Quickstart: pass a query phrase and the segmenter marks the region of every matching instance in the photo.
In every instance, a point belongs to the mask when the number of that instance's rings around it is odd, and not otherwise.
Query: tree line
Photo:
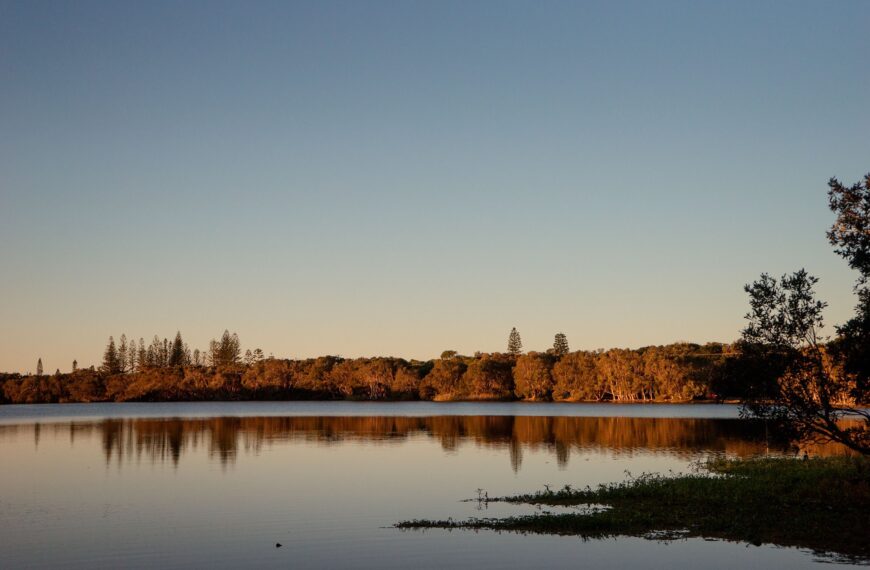
[[[477,353],[469,357],[447,350],[437,359],[422,361],[388,357],[346,359],[334,355],[302,360],[266,358],[260,350],[242,352],[238,336],[225,331],[220,339],[212,341],[205,354],[189,350],[179,332],[173,341],[156,339],[149,345],[127,341],[123,335],[118,345],[110,338],[101,366],[50,375],[0,374],[0,400],[8,403],[127,401],[299,399],[406,400],[448,401],[453,400],[602,401],[631,402],[684,401],[740,397],[742,369],[733,363],[740,350],[739,345],[681,343],[630,350],[568,351],[566,338],[561,332],[548,352]],[[519,332],[511,332],[511,348],[517,347]]]
[[[168,338],[160,339],[156,334],[147,348],[144,338],[139,338],[138,345],[134,339],[128,343],[125,333],[121,335],[120,342],[116,345],[114,337],[110,336],[104,352],[102,364],[99,371],[109,375],[138,372],[158,368],[168,368],[182,366],[218,366],[238,363],[241,359],[240,342],[237,334],[225,330],[220,340],[211,340],[207,351],[191,350],[179,331],[171,342]],[[244,362],[249,363],[263,359],[262,350],[256,349],[245,353]],[[77,361],[73,361],[72,370],[77,371]],[[41,375],[41,366],[38,366],[37,375]]]

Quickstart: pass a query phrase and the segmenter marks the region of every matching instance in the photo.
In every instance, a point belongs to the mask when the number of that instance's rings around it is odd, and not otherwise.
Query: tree
[[[523,399],[536,401],[550,399],[554,384],[552,375],[553,359],[551,355],[531,352],[518,358],[513,373],[515,385],[514,389],[516,396]]]
[[[120,341],[117,352],[119,364],[120,372],[126,372],[128,364],[127,359],[127,343],[126,334],[121,334]]]
[[[445,360],[453,358],[457,356],[457,351],[453,350],[445,350],[441,353],[440,358],[443,360]]]
[[[148,348],[146,354],[146,364],[150,367],[162,367],[161,356],[162,346],[158,336],[155,334]]]
[[[41,358],[39,358],[38,361],[36,371],[36,375],[40,377],[43,373],[43,366]]]
[[[76,372],[78,368],[77,360],[73,360],[72,365],[72,372]]]
[[[766,359],[780,364],[781,373],[754,386],[744,405],[743,415],[767,420],[779,432],[788,437],[804,440],[832,440],[865,454],[870,453],[870,413],[850,405],[851,384],[845,379],[826,346],[820,332],[823,327],[822,312],[827,304],[816,299],[814,289],[818,280],[803,269],[777,280],[766,274],[744,288],[750,297],[750,312],[745,316],[749,323],[741,334],[747,349],[747,357]],[[848,418],[864,418],[859,426],[843,424],[841,420]]]
[[[240,341],[236,333],[231,334],[225,329],[220,341],[211,340],[209,348],[209,359],[212,365],[217,366],[235,364],[239,362],[241,353],[240,348]]]
[[[136,357],[137,367],[136,365],[137,370],[141,371],[145,369],[148,365],[148,354],[145,347],[144,338],[140,337]]]
[[[114,340],[112,336],[110,336],[104,354],[103,362],[101,370],[107,374],[117,374],[121,372],[120,367],[120,361]]]
[[[451,397],[457,395],[461,390],[461,380],[467,368],[466,363],[457,358],[436,360],[429,374],[425,377],[420,389],[420,397],[424,399],[432,399],[436,396]]]
[[[747,415],[769,419],[786,433],[792,436],[836,441],[864,454],[870,454],[870,412],[857,406],[867,402],[870,373],[870,229],[870,173],[863,180],[847,188],[835,178],[829,179],[828,206],[838,216],[827,234],[828,241],[859,275],[854,290],[858,297],[855,317],[836,329],[839,337],[826,344],[818,334],[823,325],[821,313],[826,304],[815,299],[813,288],[818,280],[802,270],[777,281],[766,274],[745,288],[750,296],[749,324],[743,332],[743,348],[750,358],[764,358],[779,374],[770,376],[755,392],[745,409]],[[857,420],[847,424],[843,419]]]
[[[870,174],[866,174],[863,180],[847,188],[834,177],[829,182],[829,207],[838,217],[827,234],[829,241],[835,248],[835,252],[846,260],[851,268],[859,271],[859,277],[854,287],[858,300],[854,317],[837,329],[839,337],[834,348],[843,361],[846,372],[854,378],[854,399],[866,403],[870,384]]]
[[[512,364],[511,359],[503,357],[499,358],[498,355],[484,355],[480,358],[474,359],[468,366],[462,381],[465,385],[469,395],[476,398],[505,398],[510,396],[513,391]],[[443,363],[452,361],[439,361]]]
[[[185,359],[185,351],[183,342],[180,331],[178,331],[169,351],[168,364],[170,366],[183,366]]]
[[[552,373],[554,379],[553,398],[557,400],[566,400],[573,401],[590,400],[599,401],[604,399],[607,392],[607,384],[597,365],[599,354],[578,351],[564,356],[555,363]]]
[[[522,344],[521,340],[520,335],[515,327],[513,327],[509,335],[509,339],[507,348],[507,352],[512,355],[516,356],[522,353]]]
[[[135,340],[131,338],[130,342],[128,346],[127,357],[127,368],[130,373],[137,371],[138,352]]]
[[[554,340],[553,351],[556,356],[563,356],[569,352],[569,348],[567,338],[565,334],[560,332],[556,334]]]

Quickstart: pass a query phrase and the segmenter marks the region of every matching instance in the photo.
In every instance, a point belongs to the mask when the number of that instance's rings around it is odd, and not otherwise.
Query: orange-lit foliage
[[[86,424],[56,424],[42,429],[75,430],[75,436],[96,433],[101,437],[106,460],[136,459],[142,456],[163,458],[169,456],[176,462],[185,450],[202,448],[224,460],[232,460],[241,449],[256,450],[271,442],[296,440],[337,446],[347,441],[401,442],[420,433],[436,439],[445,450],[454,450],[464,443],[491,448],[509,449],[516,469],[520,467],[524,451],[552,451],[560,465],[567,463],[571,455],[593,451],[629,455],[650,450],[686,457],[701,451],[746,457],[767,453],[789,453],[793,450],[787,446],[773,447],[765,441],[765,430],[760,422],[733,420],[645,418],[484,416],[436,416],[432,417],[262,417],[187,419],[112,419]],[[812,455],[829,455],[850,453],[843,446],[831,444],[813,446]]]
[[[134,372],[113,374],[83,368],[71,374],[40,376],[0,375],[0,402],[9,403],[128,401],[271,400],[311,399],[398,400],[418,399],[435,400],[516,399],[536,401],[683,401],[737,395],[745,374],[739,366],[729,366],[737,353],[735,348],[718,344],[701,345],[682,343],[665,346],[590,352],[578,351],[559,356],[551,353],[530,353],[517,357],[506,354],[480,354],[470,357],[446,353],[447,358],[424,362],[382,357],[351,359],[328,356],[304,360],[269,359],[216,366],[146,366]]]

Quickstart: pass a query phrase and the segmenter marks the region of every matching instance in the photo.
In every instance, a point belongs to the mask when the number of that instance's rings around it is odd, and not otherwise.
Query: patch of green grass
[[[585,513],[553,514],[548,513],[497,519],[472,519],[464,521],[409,520],[398,524],[397,528],[463,528],[571,535],[589,538],[620,536],[641,536],[659,540],[677,537],[703,537],[746,542],[758,545],[764,543],[810,549],[820,555],[853,561],[870,562],[870,459],[861,457],[839,457],[803,460],[785,459],[714,460],[704,464],[695,473],[675,475],[645,474],[622,482],[578,490],[572,488],[489,500],[540,505],[602,505],[608,508]]]

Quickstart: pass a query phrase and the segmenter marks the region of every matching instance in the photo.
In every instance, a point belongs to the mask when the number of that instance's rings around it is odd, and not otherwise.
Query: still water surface
[[[466,531],[399,531],[390,525],[404,519],[510,515],[535,512],[533,507],[463,502],[481,488],[496,496],[569,485],[580,486],[623,480],[626,473],[686,471],[693,462],[715,455],[745,456],[768,452],[763,427],[738,421],[736,406],[665,405],[342,403],[237,403],[0,406],[0,568],[433,568],[456,567],[733,568],[810,567],[818,564],[814,555],[799,550],[692,539],[666,543],[632,538],[586,541],[577,538]]]

